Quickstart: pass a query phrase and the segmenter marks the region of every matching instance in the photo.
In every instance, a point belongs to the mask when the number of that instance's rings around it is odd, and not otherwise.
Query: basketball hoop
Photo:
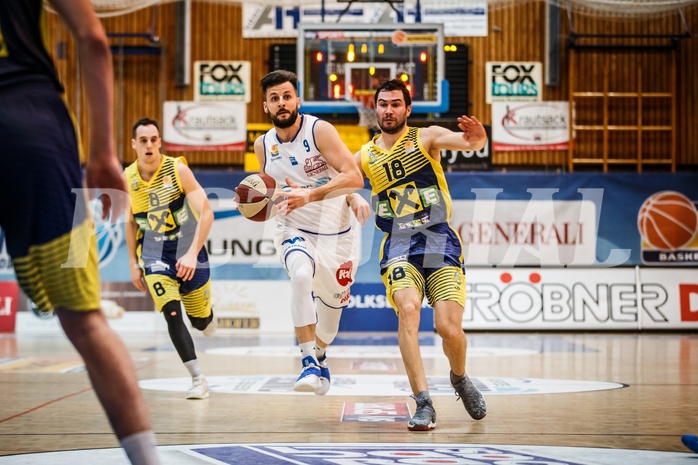
[[[355,96],[356,100],[356,106],[359,116],[359,120],[358,125],[362,127],[367,127],[372,133],[377,132],[380,130],[374,104],[373,95],[369,94],[365,95]]]

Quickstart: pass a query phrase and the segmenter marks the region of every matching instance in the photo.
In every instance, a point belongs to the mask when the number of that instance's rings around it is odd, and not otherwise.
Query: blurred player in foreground
[[[139,388],[133,363],[122,341],[110,328],[100,308],[100,289],[96,241],[86,199],[75,196],[74,192],[84,192],[77,132],[63,98],[63,88],[43,41],[44,9],[43,0],[2,0],[0,5],[0,172],[0,225],[5,231],[6,241],[21,287],[42,312],[54,310],[67,336],[83,359],[92,385],[125,452],[134,465],[160,465],[145,400]],[[75,39],[80,60],[89,120],[89,152],[85,168],[87,188],[102,189],[103,215],[116,219],[127,205],[126,187],[116,152],[113,122],[113,82],[112,59],[105,32],[88,0],[52,0],[52,5]]]

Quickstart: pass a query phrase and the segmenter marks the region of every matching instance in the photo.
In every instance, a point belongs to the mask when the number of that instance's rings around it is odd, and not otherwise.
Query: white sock
[[[312,342],[300,343],[299,345],[301,353],[301,358],[302,360],[309,356],[313,357],[314,364],[317,365],[317,361],[315,353],[315,341],[310,341]]]
[[[145,431],[139,433],[133,434],[124,438],[120,439],[121,445],[128,457],[132,465],[162,465],[157,453],[155,436],[153,431]]]
[[[184,362],[184,365],[187,369],[193,378],[198,378],[202,377],[202,375],[198,360],[199,359],[195,359],[187,362]]]

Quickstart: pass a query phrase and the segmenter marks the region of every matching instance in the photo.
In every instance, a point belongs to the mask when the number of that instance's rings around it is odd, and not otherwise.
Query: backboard
[[[448,112],[448,83],[444,78],[444,49],[443,24],[340,24],[330,25],[324,24],[300,24],[297,51],[298,74],[302,111],[310,113],[356,113],[358,104],[368,96],[372,95],[383,80],[395,78],[402,79],[407,85],[411,93],[413,102],[413,113]]]

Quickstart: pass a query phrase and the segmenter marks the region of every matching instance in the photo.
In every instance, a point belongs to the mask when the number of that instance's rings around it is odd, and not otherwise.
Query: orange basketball
[[[640,209],[638,216],[638,227],[643,240],[655,249],[668,251],[680,249],[690,243],[698,231],[698,212],[692,201],[680,193],[672,191],[662,191],[654,194],[645,200]]]

